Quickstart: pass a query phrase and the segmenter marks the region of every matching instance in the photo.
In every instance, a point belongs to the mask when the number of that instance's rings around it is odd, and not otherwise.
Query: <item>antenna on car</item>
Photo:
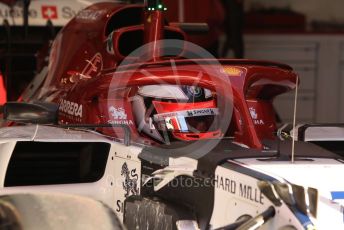
[[[147,54],[151,55],[149,57],[154,61],[159,61],[162,55],[162,50],[161,43],[158,41],[164,39],[164,23],[165,21],[163,12],[168,10],[167,9],[161,0],[147,0],[145,5],[145,9],[144,32],[144,44],[149,44],[147,47]]]
[[[294,102],[293,119],[293,126],[292,131],[293,129],[292,142],[292,147],[291,158],[291,162],[294,163],[295,147],[295,139],[296,137],[295,132],[296,122],[297,106],[298,90],[298,86],[299,78],[297,74],[296,79],[296,86],[295,91]]]

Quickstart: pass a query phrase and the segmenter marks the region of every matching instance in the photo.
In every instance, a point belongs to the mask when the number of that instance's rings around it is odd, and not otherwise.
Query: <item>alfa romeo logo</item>
[[[189,94],[195,97],[200,97],[202,93],[202,89],[200,87],[192,86],[188,86],[186,87],[188,92],[189,92]]]

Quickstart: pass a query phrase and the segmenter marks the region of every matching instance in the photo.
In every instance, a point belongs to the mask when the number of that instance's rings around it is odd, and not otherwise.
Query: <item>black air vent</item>
[[[339,140],[337,141],[311,141],[309,142],[317,145],[323,148],[339,155],[343,157],[344,157],[344,142]]]
[[[76,143],[64,142],[18,142],[11,157],[7,171],[5,181],[5,187],[15,186],[38,185],[66,184],[71,183],[85,183],[98,181],[103,176],[105,169],[110,147],[108,143],[96,143],[80,142]]]

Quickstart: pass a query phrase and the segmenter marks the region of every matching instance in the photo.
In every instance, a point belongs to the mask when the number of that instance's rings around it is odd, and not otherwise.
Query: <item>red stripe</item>
[[[216,108],[216,105],[214,100],[210,100],[210,101],[201,102],[193,103],[185,103],[169,102],[153,101],[153,104],[158,113],[174,112],[179,111],[195,109],[212,108]]]
[[[2,105],[6,103],[7,99],[7,94],[5,86],[4,85],[3,76],[0,72],[0,105]]]

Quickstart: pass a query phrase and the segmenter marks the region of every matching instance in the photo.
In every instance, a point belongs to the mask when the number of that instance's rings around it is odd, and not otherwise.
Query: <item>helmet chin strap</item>
[[[161,131],[163,132],[163,136],[165,143],[165,144],[170,145],[170,141],[169,136],[166,128],[165,130]]]
[[[149,121],[149,126],[151,130],[155,130],[155,127],[153,123],[153,120],[150,116]]]

